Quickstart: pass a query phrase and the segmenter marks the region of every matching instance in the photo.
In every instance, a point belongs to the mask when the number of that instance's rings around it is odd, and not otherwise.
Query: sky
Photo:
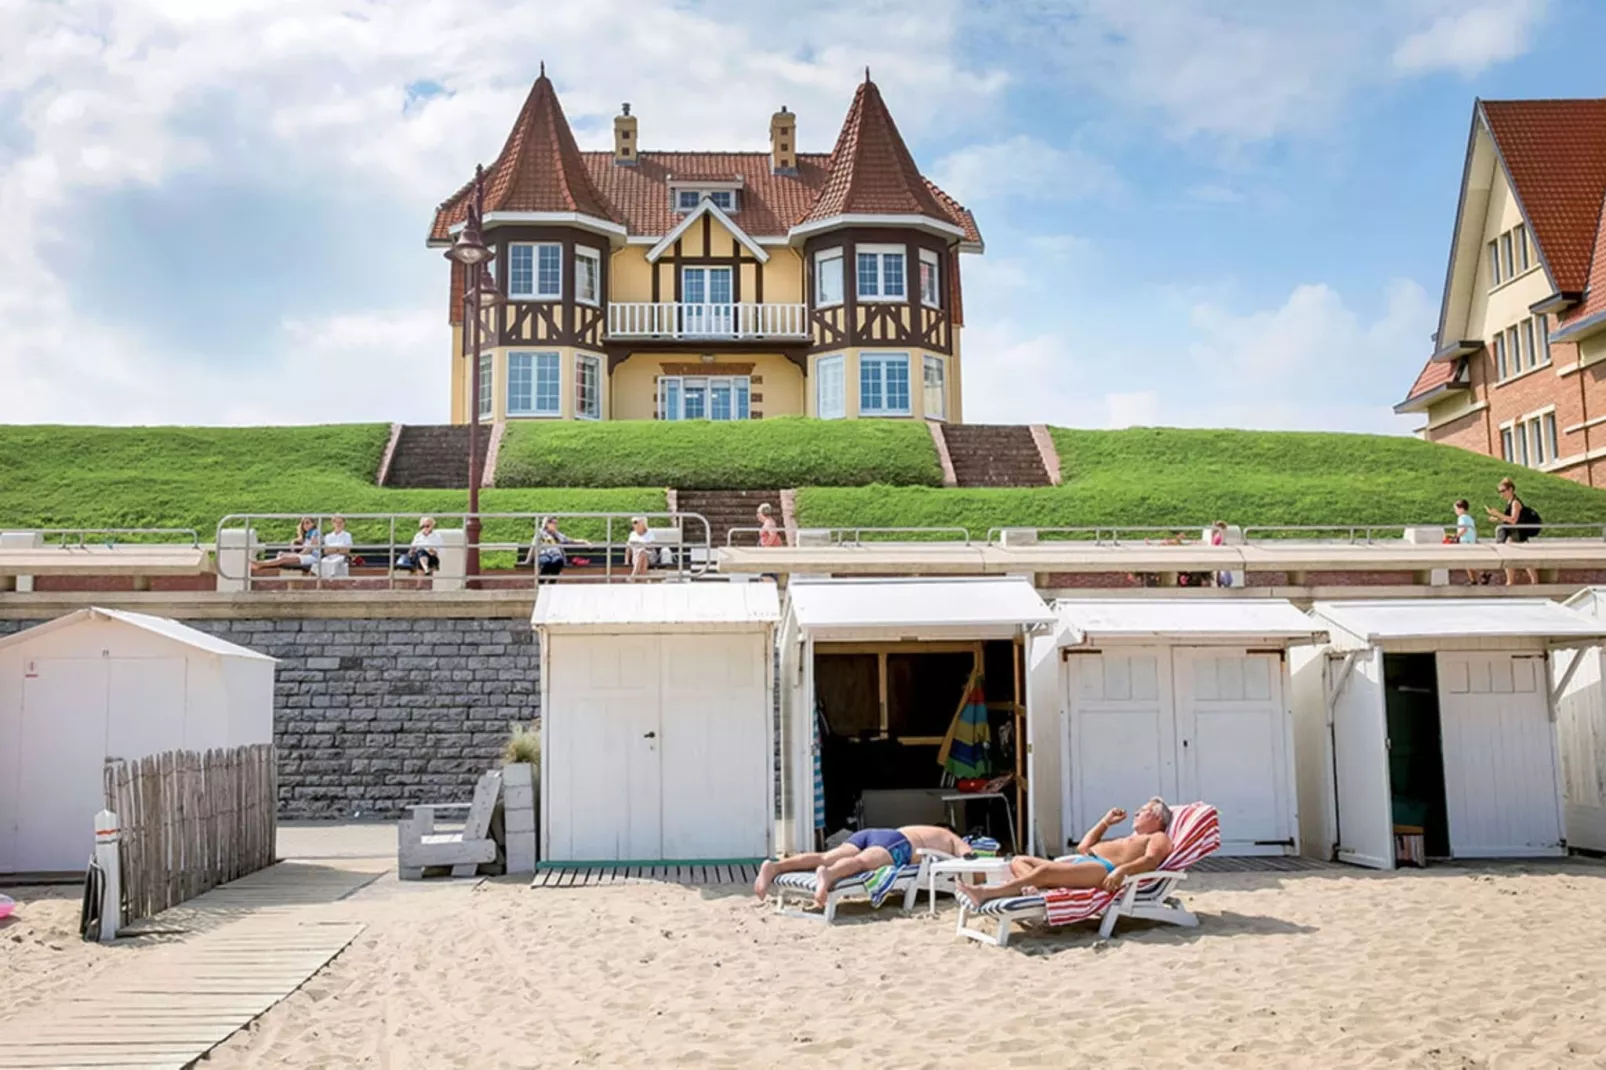
[[[608,149],[619,102],[632,101],[643,149],[767,149],[768,116],[783,103],[797,114],[801,150],[828,152],[867,65],[922,169],[976,213],[987,252],[965,258],[964,415],[969,422],[1038,422],[1089,427],[1156,425],[1407,432],[1420,420],[1392,413],[1430,352],[1474,99],[1606,95],[1594,43],[1606,39],[1606,5],[1584,0],[1144,0],[865,0],[809,3],[615,0],[0,0],[0,421],[137,424],[445,422],[448,406],[447,263],[423,244],[435,205],[498,152],[543,59],[582,148]]]

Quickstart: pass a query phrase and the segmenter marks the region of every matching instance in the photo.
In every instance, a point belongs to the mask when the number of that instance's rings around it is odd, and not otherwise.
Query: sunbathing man
[[[1172,817],[1169,807],[1157,796],[1141,806],[1134,817],[1132,835],[1104,842],[1103,838],[1111,826],[1126,820],[1126,811],[1114,807],[1082,839],[1075,853],[1058,862],[1029,856],[1017,856],[1011,863],[1012,880],[999,885],[976,886],[960,883],[957,890],[977,906],[991,899],[1023,894],[1028,889],[1042,890],[1102,887],[1111,893],[1118,891],[1126,877],[1155,870],[1170,855],[1173,846],[1168,833]]]
[[[823,909],[830,888],[843,878],[889,865],[903,866],[909,863],[916,852],[931,850],[957,856],[965,855],[971,849],[964,839],[948,828],[928,825],[910,825],[894,829],[866,829],[855,833],[844,843],[826,852],[807,852],[779,860],[767,860],[762,864],[754,888],[758,897],[765,897],[775,877],[783,873],[815,870],[817,881],[814,903]]]

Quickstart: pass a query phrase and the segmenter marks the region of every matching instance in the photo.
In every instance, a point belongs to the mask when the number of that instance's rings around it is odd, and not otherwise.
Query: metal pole
[[[481,362],[480,301],[485,268],[483,262],[472,266],[472,290],[467,296],[465,313],[470,322],[465,324],[468,334],[469,358],[471,362],[472,396],[470,401],[468,517],[464,526],[465,544],[465,571],[468,576],[477,576],[480,571],[480,543],[479,496],[481,477],[479,458],[479,435],[481,384]],[[477,168],[473,204],[474,221],[478,226],[483,216],[483,168]]]

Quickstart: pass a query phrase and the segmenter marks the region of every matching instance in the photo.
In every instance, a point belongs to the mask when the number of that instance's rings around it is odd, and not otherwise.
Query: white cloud
[[[1113,429],[1141,426],[1154,426],[1160,422],[1161,407],[1159,393],[1152,391],[1107,394],[1104,399],[1107,427]]]
[[[1546,8],[1545,0],[1503,0],[1440,16],[1425,29],[1409,36],[1398,45],[1392,57],[1395,67],[1404,73],[1417,74],[1451,69],[1464,75],[1473,75],[1492,65],[1522,55],[1529,48],[1533,27]]]
[[[967,206],[988,200],[1022,196],[1070,199],[1105,196],[1118,192],[1122,186],[1113,167],[1078,148],[1057,148],[1033,137],[1019,135],[1003,141],[966,147],[939,160],[932,175],[938,185]]]

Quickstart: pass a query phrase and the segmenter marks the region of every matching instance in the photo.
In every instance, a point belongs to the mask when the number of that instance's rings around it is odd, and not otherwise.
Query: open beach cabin
[[[541,657],[541,858],[551,862],[755,860],[769,854],[773,812],[773,642],[780,601],[770,582],[699,582],[601,585],[547,585],[540,590],[533,615]]]
[[[1557,729],[1563,785],[1564,829],[1569,847],[1606,853],[1606,677],[1602,671],[1602,650],[1598,647],[1559,651],[1553,657],[1554,683],[1558,686]],[[1567,606],[1598,621],[1606,618],[1606,588],[1596,587],[1583,590],[1567,601]]]
[[[842,829],[950,822],[961,832],[981,824],[1007,845],[1021,842],[1026,800],[1024,642],[1030,632],[1053,623],[1048,607],[1025,577],[938,579],[793,579],[780,634],[782,773],[779,849],[805,851]],[[1003,777],[1011,778],[987,796],[972,789]]]
[[[0,640],[0,873],[83,873],[94,847],[94,814],[105,808],[103,770],[106,758],[136,759],[172,750],[198,751],[273,742],[274,659],[168,619],[117,610],[86,608]]]
[[[1202,800],[1218,807],[1224,855],[1297,854],[1298,827],[1287,654],[1290,646],[1321,641],[1323,628],[1287,601],[1278,599],[1067,599],[1054,602],[1056,629],[1034,640],[1032,654],[1033,691],[1045,696],[1037,708],[1059,710],[1058,719],[1038,717],[1032,741],[1035,779],[1062,785],[1058,809],[1040,808],[1044,843],[1056,853],[1077,840],[1114,805],[1130,811],[1153,795],[1174,803]]]
[[[1606,624],[1544,599],[1436,599],[1426,600],[1317,602],[1311,615],[1330,635],[1330,643],[1296,662],[1294,671],[1299,793],[1306,853],[1382,869],[1433,858],[1545,857],[1565,854],[1556,724],[1557,688],[1552,660],[1559,651],[1596,646],[1606,634]]]

